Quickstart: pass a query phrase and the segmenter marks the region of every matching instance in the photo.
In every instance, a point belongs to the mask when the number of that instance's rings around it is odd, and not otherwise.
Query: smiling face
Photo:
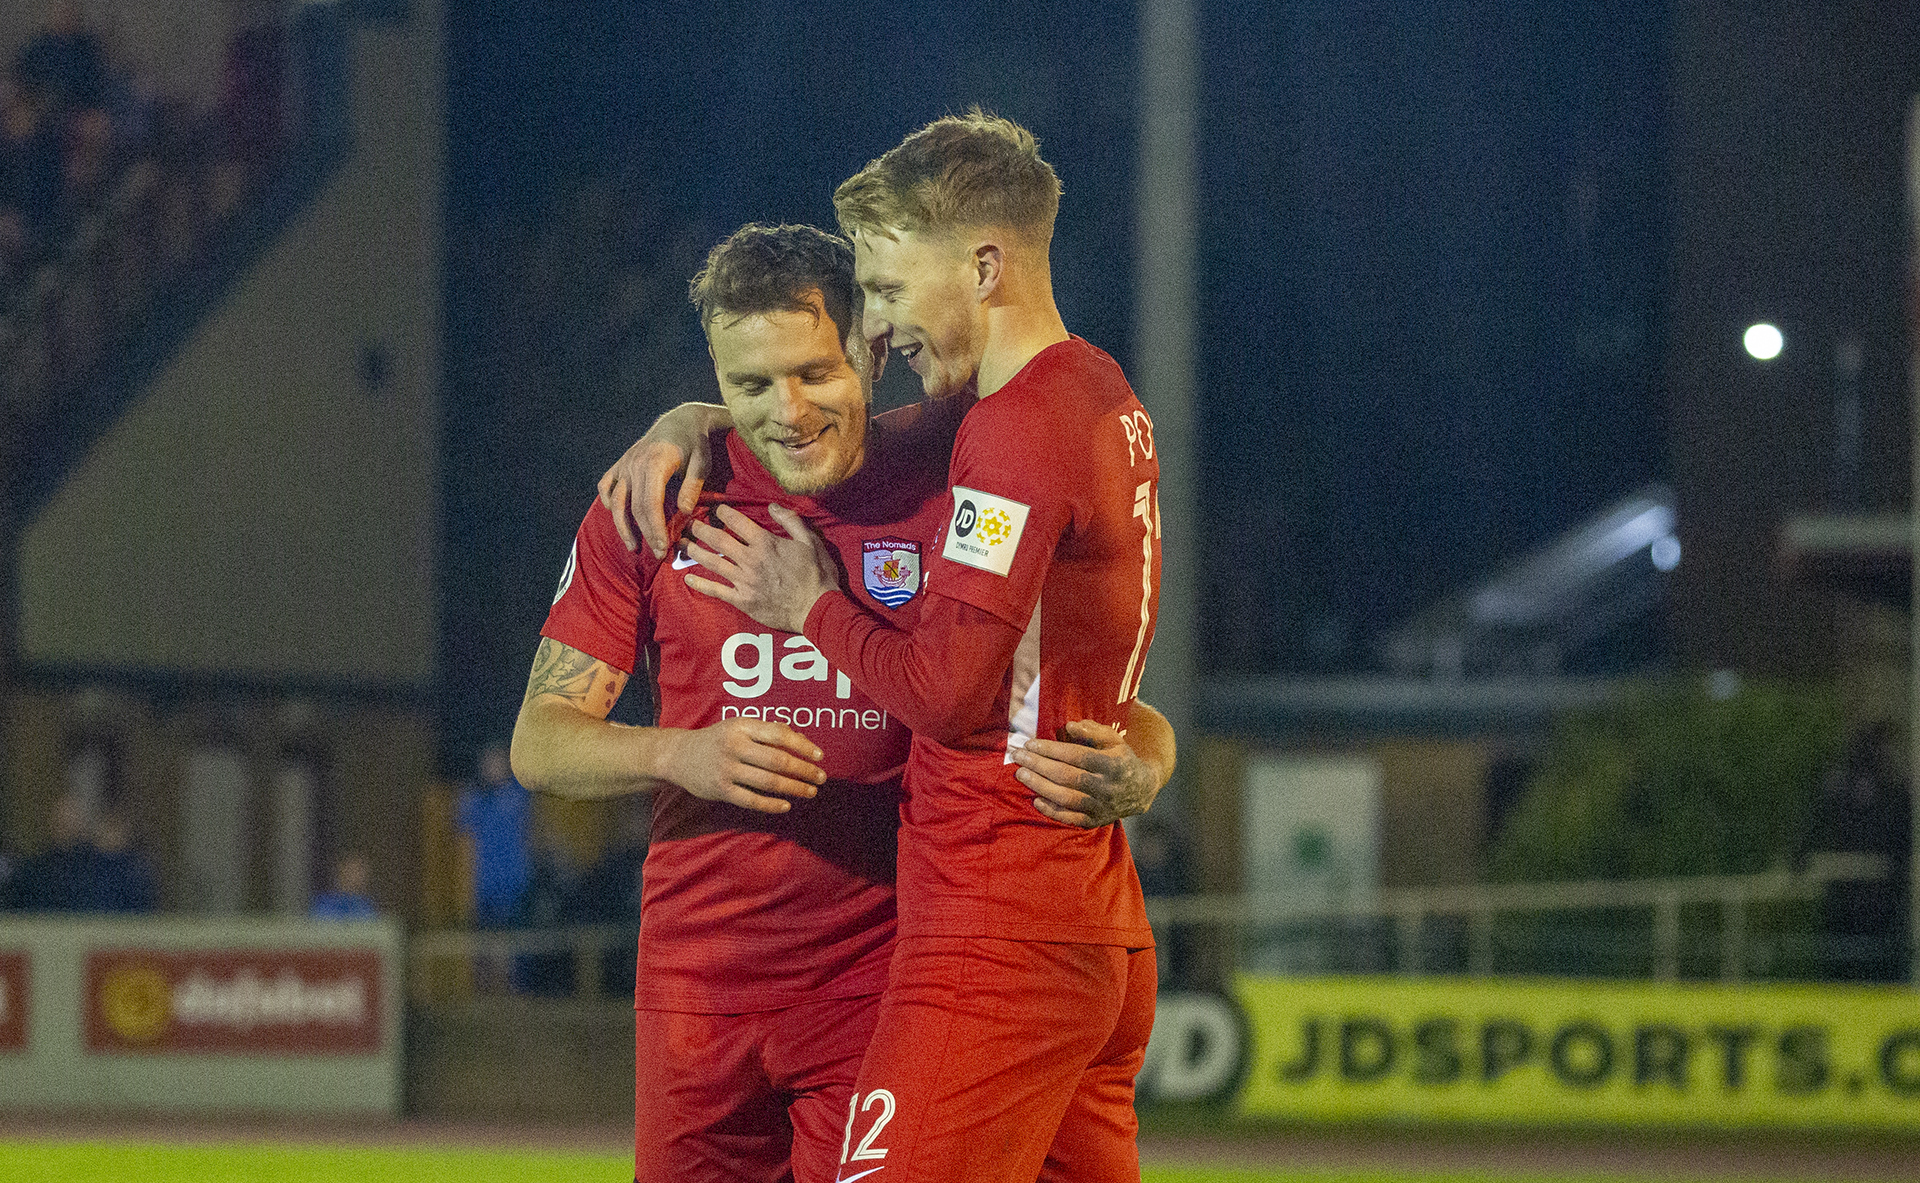
[[[866,338],[880,348],[897,348],[911,369],[920,376],[927,397],[942,398],[972,390],[987,339],[985,305],[978,293],[979,275],[966,238],[905,230],[855,232],[854,237],[855,275],[862,291]]]
[[[871,385],[868,375],[849,360],[849,351],[818,290],[806,295],[806,309],[784,309],[736,317],[721,313],[708,326],[709,344],[723,400],[732,413],[735,431],[786,491],[807,496],[837,485],[856,472],[862,463]]]

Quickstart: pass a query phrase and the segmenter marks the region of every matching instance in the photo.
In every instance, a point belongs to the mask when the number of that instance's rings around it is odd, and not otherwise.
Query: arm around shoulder
[[[1034,807],[1051,819],[1084,828],[1094,828],[1147,812],[1171,776],[1175,761],[1174,735],[1170,724],[1158,711],[1136,700],[1131,706],[1124,732],[1087,719],[1066,724],[1056,739],[1034,739],[1013,753],[1017,778],[1035,793]]]
[[[674,475],[684,470],[677,506],[683,513],[694,510],[712,460],[710,436],[733,426],[731,413],[725,406],[701,403],[683,403],[660,416],[645,435],[605,472],[598,483],[599,497],[613,515],[617,532],[628,549],[636,552],[643,541],[658,558],[670,543],[665,524],[671,515],[666,506],[666,492]]]

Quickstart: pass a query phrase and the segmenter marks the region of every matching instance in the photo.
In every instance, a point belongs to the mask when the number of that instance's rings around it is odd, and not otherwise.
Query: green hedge
[[[1502,882],[1752,873],[1767,870],[1790,858],[1803,842],[1822,779],[1839,757],[1842,739],[1837,698],[1828,688],[1774,683],[1732,684],[1716,695],[1705,679],[1687,678],[1641,684],[1608,707],[1569,716],[1556,724],[1541,760],[1491,852],[1490,876]]]

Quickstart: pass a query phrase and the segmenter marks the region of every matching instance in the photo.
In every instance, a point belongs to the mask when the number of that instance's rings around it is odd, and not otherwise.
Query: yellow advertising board
[[[1248,1064],[1239,1102],[1243,1113],[1294,1120],[1368,1120],[1700,1126],[1920,1127],[1920,992],[1894,987],[1388,978],[1276,978],[1247,976],[1235,987],[1249,1024]]]

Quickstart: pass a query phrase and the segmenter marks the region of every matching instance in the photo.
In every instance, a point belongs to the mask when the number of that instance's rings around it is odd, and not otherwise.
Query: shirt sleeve
[[[645,594],[651,555],[630,553],[619,539],[609,510],[596,500],[582,519],[541,634],[631,675],[639,665],[639,655],[650,637],[651,623],[645,611]]]
[[[1024,633],[1031,620],[1054,555],[1075,519],[1075,491],[1083,482],[1084,449],[1061,445],[1057,434],[1031,431],[1015,418],[1003,415],[963,439],[955,452],[951,469],[951,515],[925,578],[928,590],[972,605]],[[975,414],[993,410],[984,404]]]
[[[867,611],[841,591],[831,592],[819,598],[808,615],[803,634],[866,694],[915,733],[940,742],[951,742],[979,730],[992,708],[1023,633],[994,614],[928,590],[913,631],[902,630]]]

